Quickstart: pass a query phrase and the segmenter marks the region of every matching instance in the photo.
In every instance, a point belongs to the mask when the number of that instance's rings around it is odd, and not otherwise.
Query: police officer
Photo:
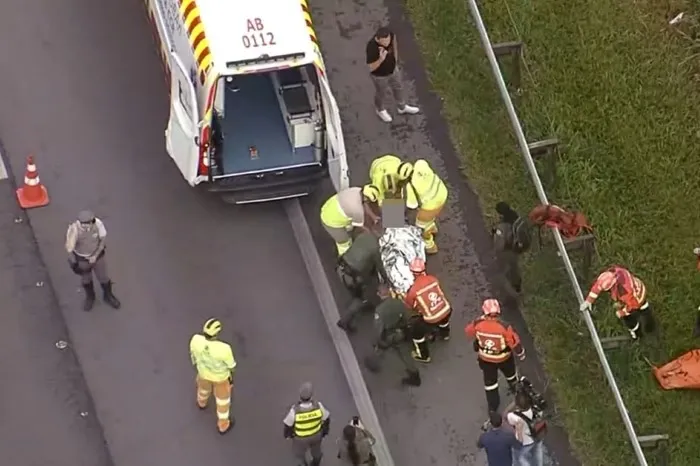
[[[206,409],[207,403],[213,390],[216,401],[217,425],[220,434],[226,433],[232,426],[230,411],[233,374],[237,364],[230,345],[216,338],[222,330],[222,323],[217,319],[211,318],[206,321],[201,334],[196,334],[191,338],[190,345],[191,360],[197,371],[196,383],[197,387],[197,404],[200,409]]]
[[[313,388],[311,383],[307,382],[300,387],[300,400],[292,406],[283,421],[284,427],[284,437],[292,439],[293,451],[298,461],[299,466],[307,466],[307,450],[310,454],[312,459],[309,466],[319,466],[322,458],[322,452],[321,447],[322,439],[328,435],[330,426],[330,413],[320,402],[313,400]]]
[[[354,318],[360,311],[370,305],[370,301],[367,296],[369,287],[378,274],[385,276],[382,264],[378,239],[376,235],[365,230],[357,236],[349,250],[339,258],[337,271],[341,281],[350,292],[352,300],[349,306],[347,315],[341,317],[337,324],[342,329],[349,332],[355,332]]]
[[[505,202],[499,202],[496,206],[496,210],[500,217],[498,224],[492,230],[492,235],[494,247],[499,265],[505,276],[509,291],[514,297],[522,292],[522,280],[519,268],[519,256],[528,250],[531,244],[530,226],[527,220],[523,218]]]
[[[402,348],[402,344],[406,342],[406,336],[411,332],[410,327],[422,319],[420,315],[409,310],[403,302],[399,299],[392,297],[389,288],[381,284],[377,292],[382,302],[375,308],[374,323],[374,354],[365,358],[365,365],[370,371],[379,372],[381,360],[387,350],[393,349],[402,362],[406,370],[406,374],[402,380],[402,385],[421,386],[421,380],[420,373],[411,356]]]
[[[84,210],[79,213],[77,221],[70,224],[67,230],[65,247],[69,257],[69,262],[72,270],[81,277],[81,283],[85,293],[83,308],[86,311],[90,311],[94,305],[96,299],[92,275],[94,274],[102,288],[104,301],[113,308],[120,309],[121,303],[112,292],[112,283],[107,272],[107,266],[105,257],[107,232],[103,222],[90,211]]]

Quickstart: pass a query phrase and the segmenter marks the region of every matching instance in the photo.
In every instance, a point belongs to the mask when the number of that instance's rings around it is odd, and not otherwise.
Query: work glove
[[[693,249],[693,253],[697,256],[700,256],[700,247],[697,247]]]
[[[586,301],[584,301],[580,306],[580,311],[582,312],[589,311],[589,313],[592,309],[592,305],[590,302]]]

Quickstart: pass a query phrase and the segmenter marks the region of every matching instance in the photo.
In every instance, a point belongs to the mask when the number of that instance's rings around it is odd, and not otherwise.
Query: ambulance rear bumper
[[[277,201],[309,195],[315,190],[321,181],[327,177],[328,171],[325,166],[317,165],[316,166],[302,167],[284,171],[278,174],[272,173],[249,174],[216,179],[206,185],[209,192],[221,194],[222,198],[226,203],[237,204],[244,204]]]

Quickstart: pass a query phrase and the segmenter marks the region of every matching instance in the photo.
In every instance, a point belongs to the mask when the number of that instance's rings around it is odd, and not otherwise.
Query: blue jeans
[[[534,443],[524,446],[516,451],[517,459],[516,461],[519,466],[543,466],[544,456],[543,446],[541,441],[535,441]]]

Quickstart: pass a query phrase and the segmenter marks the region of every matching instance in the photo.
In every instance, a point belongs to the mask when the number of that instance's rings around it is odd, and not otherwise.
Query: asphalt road
[[[11,0],[6,9],[14,14],[0,17],[0,103],[0,133],[15,173],[22,174],[26,154],[33,152],[53,200],[48,208],[29,212],[37,239],[51,277],[115,464],[119,465],[188,464],[287,464],[288,450],[281,437],[280,417],[295,398],[298,384],[309,378],[316,382],[318,396],[332,409],[337,427],[355,410],[282,206],[271,204],[242,209],[221,204],[216,198],[199,195],[186,184],[163,150],[163,132],[167,115],[167,93],[142,4],[136,0],[98,4],[84,0],[22,2]],[[485,231],[476,196],[462,183],[436,98],[430,95],[414,44],[397,2],[391,1],[389,12],[380,0],[357,2],[331,0],[314,4],[313,11],[333,87],[341,107],[354,184],[361,184],[372,156],[386,152],[428,159],[450,183],[452,198],[442,220],[439,244],[443,252],[428,265],[440,276],[456,308],[454,341],[437,351],[434,363],[423,371],[425,383],[420,389],[401,390],[390,367],[381,375],[365,376],[396,463],[405,466],[485,464],[473,444],[486,414],[480,375],[468,344],[458,337],[465,322],[476,314],[480,301],[492,293]],[[197,412],[186,346],[190,335],[212,314],[224,319],[224,338],[232,341],[240,364],[234,408],[239,423],[233,432],[223,438],[215,434],[214,414]],[[66,225],[84,207],[93,209],[106,223],[109,233],[109,264],[123,308],[117,312],[101,306],[89,314],[81,312],[77,281],[66,265],[62,247]],[[391,126],[377,121],[371,105],[371,83],[364,70],[363,47],[378,24],[390,18],[398,33],[407,70],[407,92],[425,108],[425,115],[398,118]],[[323,194],[305,201],[307,217],[327,266],[332,263],[332,245],[318,227],[317,213]],[[554,445],[561,464],[570,465],[563,442]],[[362,335],[353,341],[360,357],[368,350]]]
[[[14,171],[22,176],[26,153],[35,152],[42,181],[48,186],[52,200],[49,207],[29,212],[40,248],[55,286],[63,312],[115,464],[132,466],[209,464],[290,465],[290,451],[282,436],[281,420],[297,397],[300,383],[313,380],[318,398],[328,406],[335,420],[334,436],[356,410],[281,203],[239,209],[222,204],[217,198],[197,195],[184,181],[163,150],[168,94],[142,4],[134,0],[95,3],[87,0],[69,0],[65,2],[12,0],[6,7],[13,14],[0,17],[0,103],[0,131]],[[235,430],[223,437],[216,434],[214,409],[202,414],[195,407],[194,374],[189,362],[188,340],[209,316],[219,316],[225,326],[221,336],[233,344],[239,365],[233,411],[238,421]],[[108,230],[108,264],[123,308],[117,312],[101,304],[91,313],[82,312],[78,282],[67,266],[63,244],[67,225],[82,208],[91,208],[103,219]],[[3,413],[3,423],[11,430],[4,441],[20,444],[25,418],[10,421]],[[47,445],[46,456],[64,454],[74,447],[68,440]],[[52,462],[35,462],[28,456],[11,463],[31,466]],[[78,462],[63,461],[52,464],[64,466]],[[327,455],[333,455],[331,442],[327,442]]]

